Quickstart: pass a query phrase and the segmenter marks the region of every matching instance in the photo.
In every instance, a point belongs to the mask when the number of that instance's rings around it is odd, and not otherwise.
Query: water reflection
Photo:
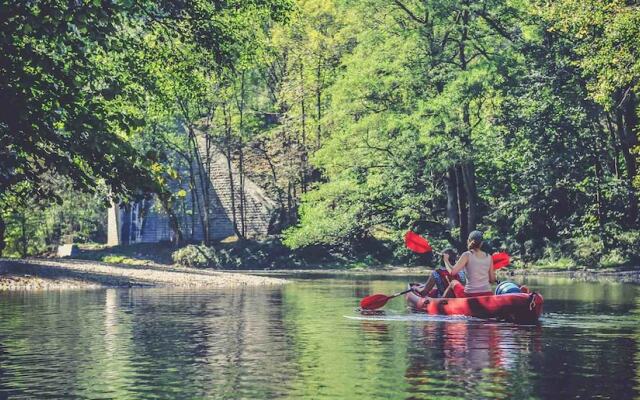
[[[410,336],[408,357],[409,363],[405,376],[412,387],[413,398],[427,398],[419,396],[437,394],[462,398],[507,398],[511,396],[507,390],[511,378],[519,373],[533,352],[540,352],[540,327],[522,327],[491,323],[474,320],[462,320],[449,322],[428,322],[424,325],[416,324],[409,327]],[[518,385],[526,385],[529,383],[520,381]]]
[[[408,313],[402,298],[388,302],[384,315],[362,316],[353,312],[360,298],[371,293],[394,293],[405,285],[397,280],[356,279],[304,279],[286,287],[205,291],[157,289],[122,289],[90,292],[0,293],[0,399],[9,398],[270,398],[358,399],[509,398],[597,398],[634,399],[640,395],[640,298],[637,285],[578,283],[553,280],[526,282],[545,293],[545,313],[540,326],[526,327],[463,318],[459,319]]]

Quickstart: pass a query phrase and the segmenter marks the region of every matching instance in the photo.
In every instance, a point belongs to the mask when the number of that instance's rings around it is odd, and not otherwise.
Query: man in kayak
[[[453,277],[464,270],[467,279],[466,286],[457,280],[452,280],[444,295],[445,298],[449,291],[453,292],[457,298],[468,297],[488,296],[493,294],[491,290],[491,283],[495,283],[496,279],[492,257],[481,249],[483,241],[483,233],[480,231],[474,231],[469,234],[467,246],[469,251],[464,252],[458,261],[452,267],[448,254],[443,254],[444,262]]]
[[[442,267],[436,269],[431,272],[424,286],[419,293],[424,296],[433,297],[443,297],[445,292],[448,288],[453,280],[461,282],[465,282],[465,277],[464,272],[461,271],[458,275],[452,276],[447,268],[446,264],[443,263]],[[443,259],[446,256],[449,261],[455,263],[457,256],[456,250],[449,248],[442,251]]]

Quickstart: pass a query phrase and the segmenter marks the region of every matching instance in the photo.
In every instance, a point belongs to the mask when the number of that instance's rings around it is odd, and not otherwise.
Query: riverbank
[[[199,287],[225,287],[277,285],[287,283],[284,279],[253,275],[249,274],[167,266],[148,262],[145,266],[113,264],[93,261],[70,259],[57,260],[41,259],[28,259],[22,260],[0,259],[0,290],[49,290],[72,289],[91,289],[107,287],[180,287],[184,288]]]

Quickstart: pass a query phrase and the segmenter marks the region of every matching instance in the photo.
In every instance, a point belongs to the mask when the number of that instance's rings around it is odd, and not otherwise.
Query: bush
[[[573,248],[573,258],[581,265],[585,265],[591,267],[597,266],[599,263],[604,250],[604,245],[598,236],[584,236],[582,237],[578,237],[571,240],[571,244]]]
[[[640,230],[633,230],[631,231],[621,232],[614,235],[614,241],[617,248],[619,248],[623,255],[627,258],[637,261],[640,256]]]
[[[600,260],[600,265],[605,268],[613,268],[628,264],[630,260],[624,254],[623,250],[616,248],[605,254],[604,254]]]
[[[177,265],[185,267],[228,269],[251,269],[276,268],[285,268],[293,266],[299,266],[302,262],[299,257],[276,241],[264,242],[241,241],[233,244],[221,244],[215,247],[209,247],[202,245],[189,245],[174,252],[171,257]]]
[[[213,249],[202,245],[189,245],[177,250],[172,255],[173,261],[180,266],[186,267],[197,268],[218,267],[218,259]]]

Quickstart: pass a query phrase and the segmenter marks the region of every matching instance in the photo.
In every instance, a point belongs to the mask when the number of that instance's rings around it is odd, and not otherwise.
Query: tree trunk
[[[244,161],[242,145],[239,150],[239,179],[240,203],[240,214],[241,232],[241,236],[244,237],[246,236],[246,201],[245,188],[244,165]]]
[[[223,109],[224,110],[224,114],[226,137],[226,153],[227,163],[229,182],[230,198],[232,213],[232,224],[235,235],[239,238],[243,237],[238,228],[237,219],[235,199],[235,188],[232,168],[231,129],[230,115],[229,115],[225,106]]]
[[[321,97],[321,92],[323,84],[321,79],[322,75],[321,71],[322,61],[322,57],[319,52],[316,74],[316,105],[317,121],[316,144],[316,150],[320,148],[321,144],[321,120],[322,116]]]
[[[286,225],[287,225],[291,224],[294,219],[293,218],[293,204],[292,189],[292,185],[290,180],[287,186],[287,218]]]
[[[616,110],[616,131],[625,163],[627,189],[629,193],[628,197],[627,218],[634,226],[637,220],[638,212],[638,201],[636,192],[633,184],[635,176],[637,175],[637,166],[634,154],[631,152],[633,147],[637,144],[638,140],[635,134],[635,129],[637,122],[633,112],[627,109],[635,105],[635,96],[625,102],[622,106],[624,108]]]
[[[196,201],[201,212],[201,219],[203,234],[203,241],[205,245],[210,244],[210,233],[209,224],[210,220],[209,215],[209,207],[205,198],[205,191],[208,186],[205,181],[209,179],[205,175],[204,166],[200,156],[199,149],[193,128],[190,125],[189,129],[190,141],[192,148],[193,159],[195,162],[198,173],[198,180],[200,184],[200,189],[203,195],[202,203],[198,197]],[[197,180],[194,193],[195,192],[197,196],[198,191]]]
[[[305,98],[304,75],[304,67],[302,61],[300,64],[300,77],[301,99],[301,140],[299,144],[300,146],[300,168],[301,190],[302,194],[306,192],[306,123],[306,109]]]
[[[459,226],[458,211],[457,184],[455,170],[454,168],[449,168],[446,175],[445,180],[447,195],[447,208],[448,224],[450,229],[453,229]]]
[[[26,258],[27,257],[28,249],[27,226],[26,217],[23,211],[20,214],[20,222],[21,230],[20,245],[21,243],[20,250],[20,254],[22,258]]]
[[[5,235],[6,229],[6,224],[3,218],[2,219],[2,215],[0,212],[0,257],[2,256],[3,252],[6,247]]]
[[[266,149],[258,145],[257,149],[263,154],[265,160],[269,166],[271,174],[271,178],[278,198],[277,200],[279,205],[281,209],[285,209],[285,205],[283,197],[283,191],[278,184],[278,177],[275,166],[271,157],[268,153]]]
[[[605,228],[606,222],[606,214],[605,205],[603,199],[602,190],[603,172],[601,156],[603,152],[599,146],[600,140],[597,127],[594,127],[594,133],[597,139],[593,141],[593,150],[596,190],[595,189],[596,205],[596,210],[598,222],[598,227],[599,235],[604,245],[604,249],[608,250],[610,246],[610,242]],[[607,136],[606,133],[602,136]]]
[[[467,227],[469,231],[475,230],[478,219],[478,212],[477,189],[475,179],[475,167],[473,161],[468,161],[463,164],[462,167],[464,186],[468,206],[467,215]]]
[[[610,169],[616,178],[621,179],[621,174],[619,166],[619,159],[620,147],[617,142],[616,128],[613,125],[610,113],[605,113],[605,125],[609,132],[608,137],[610,144],[612,154],[611,155],[611,162]]]
[[[634,186],[635,179],[637,175],[637,161],[633,152],[634,148],[639,145],[637,133],[638,120],[636,112],[638,104],[636,94],[630,91],[623,105],[625,142],[624,147],[626,147],[629,157],[626,161],[629,181],[630,196],[629,203],[629,219],[635,227],[638,217],[638,202],[637,193]]]
[[[191,217],[192,223],[191,232],[191,239],[193,240],[195,236],[195,226],[196,214],[199,218],[202,226],[203,234],[203,242],[207,243],[206,242],[206,235],[205,228],[206,224],[204,216],[205,214],[203,209],[202,211],[202,205],[199,198],[198,187],[197,181],[195,176],[194,165],[195,161],[193,157],[194,156],[190,156],[189,165],[189,174],[190,186],[192,205],[192,213]]]
[[[458,216],[458,220],[460,225],[460,229],[459,236],[460,243],[466,243],[469,231],[467,223],[468,223],[467,215],[466,200],[466,194],[463,183],[463,174],[462,167],[458,166],[456,169],[456,184],[458,204],[457,203]],[[459,248],[459,250],[467,250],[463,248]]]
[[[462,127],[461,138],[465,150],[468,154],[469,160],[464,162],[461,167],[463,183],[468,206],[466,218],[467,231],[475,230],[479,216],[477,189],[475,179],[475,168],[473,160],[473,149],[471,141],[471,126],[469,105],[469,101],[464,101],[462,105]],[[465,7],[462,12],[461,25],[461,37],[458,44],[459,50],[459,59],[460,67],[463,71],[467,71],[466,42],[468,39],[468,25],[470,16],[468,8]]]
[[[190,241],[194,241],[195,233],[196,209],[196,195],[194,192],[195,189],[193,175],[190,167],[190,178],[191,208],[190,219],[191,221],[189,233],[190,237]],[[186,210],[184,215],[186,216]]]
[[[175,246],[180,246],[184,241],[183,235],[180,229],[179,222],[178,218],[170,202],[170,193],[159,193],[158,197],[164,210],[167,214],[170,228],[174,235],[174,240],[173,242]]]
[[[241,76],[241,81],[240,102],[238,106],[240,119],[239,126],[240,141],[239,146],[239,171],[240,211],[241,234],[242,238],[246,236],[246,200],[245,185],[244,162],[244,150],[243,152],[244,143],[243,139],[244,135],[244,121],[245,91],[245,72],[243,69]]]

